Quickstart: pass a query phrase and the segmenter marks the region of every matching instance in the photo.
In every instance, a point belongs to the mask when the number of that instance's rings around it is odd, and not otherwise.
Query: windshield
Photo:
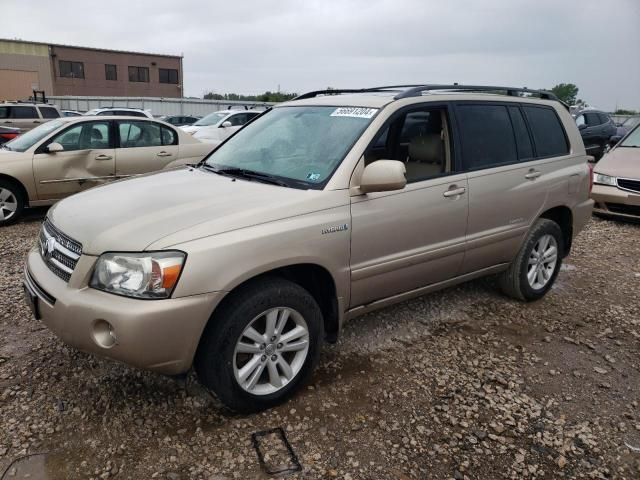
[[[618,146],[625,147],[631,147],[640,148],[640,125],[637,125],[634,130],[631,131],[622,141]]]
[[[35,144],[44,138],[49,134],[64,125],[64,122],[54,120],[43,124],[35,128],[4,144],[3,148],[13,151],[19,152],[23,152],[27,150]]]
[[[214,112],[204,117],[193,124],[193,125],[198,126],[206,126],[213,125],[217,123],[222,119],[229,115],[228,113]]]
[[[223,170],[227,168],[248,170],[304,184],[308,188],[320,189],[329,178],[358,138],[369,124],[378,109],[354,107],[291,107],[276,108],[253,121],[213,152],[206,161],[207,165]]]
[[[632,128],[636,125],[640,123],[640,116],[638,117],[631,117],[624,121],[622,125],[623,126],[627,128]]]

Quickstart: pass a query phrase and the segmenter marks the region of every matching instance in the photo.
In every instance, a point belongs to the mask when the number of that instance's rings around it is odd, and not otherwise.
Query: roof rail
[[[435,91],[439,90],[457,92],[480,92],[504,94],[508,96],[513,96],[518,97],[520,92],[535,95],[542,99],[558,101],[569,111],[569,106],[563,102],[553,93],[545,90],[537,90],[524,87],[486,86],[470,85],[462,85],[455,83],[453,84],[432,84],[410,85],[400,85],[384,86],[360,89],[328,89],[308,92],[294,98],[293,100],[298,100],[316,97],[322,95],[335,95],[353,93],[366,93],[379,92],[400,91],[394,97],[395,100],[412,97],[421,96],[425,92]]]
[[[560,101],[556,95],[550,92],[543,90],[535,90],[524,87],[484,86],[451,84],[426,84],[424,85],[415,86],[400,93],[393,98],[397,99],[420,96],[425,92],[437,90],[459,91],[476,92],[505,92],[509,96],[519,96],[518,93],[528,93],[537,95],[543,99]]]

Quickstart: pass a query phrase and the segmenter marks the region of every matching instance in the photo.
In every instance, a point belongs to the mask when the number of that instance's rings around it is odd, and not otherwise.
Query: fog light
[[[96,343],[100,346],[104,348],[109,348],[113,347],[116,343],[116,336],[113,328],[111,324],[104,320],[97,320],[94,324],[93,333],[93,337]]]

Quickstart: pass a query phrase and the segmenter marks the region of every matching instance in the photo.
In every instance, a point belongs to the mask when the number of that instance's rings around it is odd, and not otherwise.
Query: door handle
[[[162,151],[156,155],[159,157],[165,157],[172,156],[172,154],[165,151]]]
[[[95,160],[101,160],[99,161],[107,160],[111,160],[112,158],[112,156],[102,154],[95,156]]]
[[[541,172],[536,170],[531,169],[526,175],[525,173],[525,178],[529,180],[533,180],[536,179],[541,176]]]
[[[460,196],[466,192],[466,188],[462,187],[458,188],[457,189],[455,185],[448,190],[443,193],[443,196],[447,198],[452,197]]]
[[[37,124],[42,123],[40,121],[36,120],[32,122],[35,124]]]
[[[6,121],[3,123],[7,124],[11,124],[14,122],[10,121]]]

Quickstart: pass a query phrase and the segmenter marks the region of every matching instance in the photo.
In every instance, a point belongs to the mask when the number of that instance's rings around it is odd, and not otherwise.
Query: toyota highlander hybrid
[[[25,268],[25,293],[34,314],[67,343],[92,353],[165,374],[182,374],[194,366],[200,381],[232,409],[245,412],[268,408],[286,399],[310,377],[324,341],[335,342],[344,322],[362,313],[484,275],[497,274],[504,293],[522,301],[538,300],[550,290],[575,237],[592,215],[591,176],[581,135],[567,108],[550,93],[503,87],[425,85],[311,92],[267,111],[226,140],[198,165],[92,188],[57,203],[48,213],[37,245],[29,252]]]

